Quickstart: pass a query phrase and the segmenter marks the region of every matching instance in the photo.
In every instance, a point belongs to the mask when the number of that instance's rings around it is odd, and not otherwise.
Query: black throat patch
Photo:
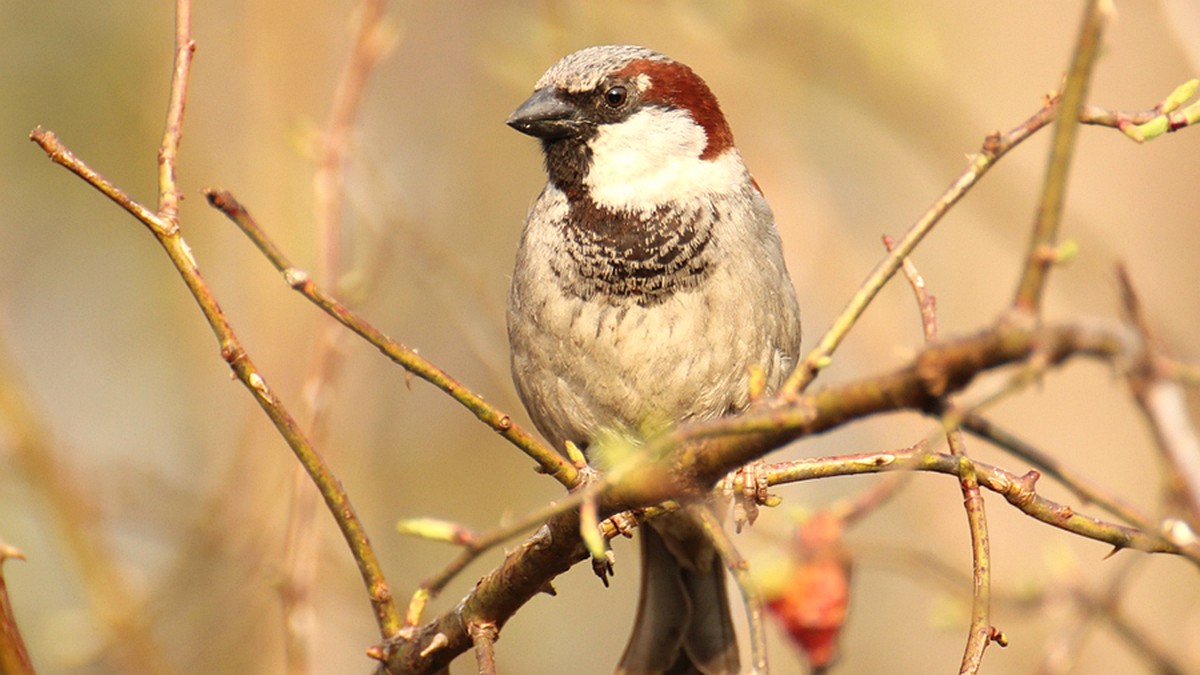
[[[644,306],[660,303],[674,293],[694,288],[706,278],[715,262],[707,250],[719,212],[710,205],[707,209],[685,212],[673,207],[662,206],[647,214],[614,210],[599,206],[579,187],[580,193],[568,194],[569,216],[561,223],[566,255],[557,257],[550,263],[564,293],[582,299],[606,301],[616,306],[632,302]]]

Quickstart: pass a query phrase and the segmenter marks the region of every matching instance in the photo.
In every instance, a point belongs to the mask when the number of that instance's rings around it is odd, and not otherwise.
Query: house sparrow
[[[670,424],[733,414],[749,405],[751,370],[762,368],[769,392],[787,376],[799,355],[800,315],[771,210],[734,145],[731,131],[709,86],[688,67],[662,54],[637,46],[596,46],[570,54],[549,69],[536,83],[534,93],[506,120],[510,127],[541,140],[549,180],[529,212],[518,248],[506,312],[512,371],[518,393],[538,429],[559,449],[573,441],[603,470],[605,460],[594,453],[597,440],[614,435],[636,440]],[[632,634],[617,673],[736,673],[738,656],[721,561],[697,525],[681,514],[650,521],[642,531],[642,591]]]

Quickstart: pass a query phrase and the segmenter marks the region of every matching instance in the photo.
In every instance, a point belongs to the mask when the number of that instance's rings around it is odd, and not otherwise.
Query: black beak
[[[536,91],[510,115],[506,122],[511,127],[525,134],[546,140],[555,140],[579,135],[585,125],[580,117],[578,109],[572,104],[562,101],[556,96],[553,88],[547,87]]]

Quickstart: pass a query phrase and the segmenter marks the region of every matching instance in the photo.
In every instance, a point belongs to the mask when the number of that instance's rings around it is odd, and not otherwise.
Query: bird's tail
[[[637,613],[632,634],[616,671],[617,675],[733,675],[739,672],[738,650],[726,590],[724,565],[709,541],[690,517],[680,513],[662,517],[640,528],[642,557],[641,587]]]

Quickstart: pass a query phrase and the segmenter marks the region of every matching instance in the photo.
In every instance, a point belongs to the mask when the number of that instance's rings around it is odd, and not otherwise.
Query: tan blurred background
[[[393,3],[400,43],[368,84],[348,174],[344,265],[356,276],[376,254],[385,260],[361,307],[365,316],[523,420],[508,375],[502,308],[519,224],[543,181],[537,145],[502,124],[546,66],[576,47],[609,42],[645,43],[693,66],[719,95],[745,158],[776,211],[811,347],[882,252],[881,233],[899,234],[951,182],[991,128],[1009,129],[1034,112],[1066,68],[1083,2],[862,1]],[[151,204],[171,56],[172,2],[0,3],[0,342],[56,459],[55,475],[76,485],[66,510],[53,502],[19,459],[14,429],[0,427],[0,537],[29,557],[4,566],[17,616],[37,665],[46,673],[114,673],[125,663],[109,645],[113,623],[88,605],[95,564],[78,558],[64,536],[64,518],[80,520],[142,604],[125,609],[147,620],[172,670],[189,673],[281,673],[284,669],[277,587],[293,458],[246,392],[231,379],[191,298],[148,233],[127,215],[46,158],[25,136],[42,124],[115,183]],[[324,119],[350,36],[351,2],[217,2],[195,2],[196,57],[180,169],[185,237],[248,349],[285,401],[296,407],[319,316],[201,196],[204,186],[232,189],[300,266],[315,265],[311,141]],[[324,450],[360,510],[399,600],[455,554],[451,547],[401,538],[392,529],[398,518],[428,515],[485,528],[558,496],[557,485],[453,402],[349,339]],[[1117,315],[1113,264],[1125,260],[1168,347],[1182,359],[1199,360],[1200,129],[1137,146],[1110,129],[1085,128],[1081,133],[1063,232],[1082,246],[1078,260],[1053,275],[1046,311],[1054,319]],[[965,637],[968,581],[947,588],[901,552],[928,554],[967,575],[970,550],[958,486],[947,477],[922,475],[903,495],[849,534],[857,559],[855,594],[839,673],[945,673],[957,667]],[[983,327],[1009,302],[1027,239],[1050,135],[1044,132],[1004,160],[919,250],[916,260],[938,298],[944,335]],[[1105,367],[1080,361],[995,410],[995,417],[1154,514],[1161,475],[1151,443],[1120,378]],[[987,653],[986,673],[1032,673],[1052,645],[1079,624],[1064,583],[1099,589],[1132,557],[1034,523],[989,494],[995,590],[1001,597],[1046,590],[1057,599],[1038,609],[997,601],[994,619],[1013,644]],[[559,597],[537,597],[508,624],[497,647],[501,673],[609,673],[635,609],[637,549],[618,541],[615,586],[605,591],[584,565],[557,581]],[[1193,0],[1123,1],[1097,70],[1090,101],[1114,108],[1145,109],[1200,71],[1200,13]],[[377,636],[359,577],[330,517],[321,512],[315,671],[367,673],[364,650]],[[1194,568],[1163,556],[1135,566],[1122,597],[1123,611],[1193,672],[1200,672],[1200,588]],[[898,366],[921,343],[909,290],[894,282],[876,301],[823,377],[832,382]],[[776,458],[888,449],[933,433],[933,423],[905,414],[872,421],[780,451]],[[737,540],[759,559],[788,539],[790,510],[815,509],[878,479],[858,477],[787,487],[785,504]],[[1090,631],[1073,673],[1138,673],[1150,669],[1106,629]],[[445,610],[500,559],[496,552],[473,565],[430,609]],[[772,632],[775,673],[803,672],[795,652]],[[972,453],[1021,473],[1027,466],[974,441]],[[1045,480],[1047,496],[1071,499]],[[475,672],[469,655],[453,671]]]

